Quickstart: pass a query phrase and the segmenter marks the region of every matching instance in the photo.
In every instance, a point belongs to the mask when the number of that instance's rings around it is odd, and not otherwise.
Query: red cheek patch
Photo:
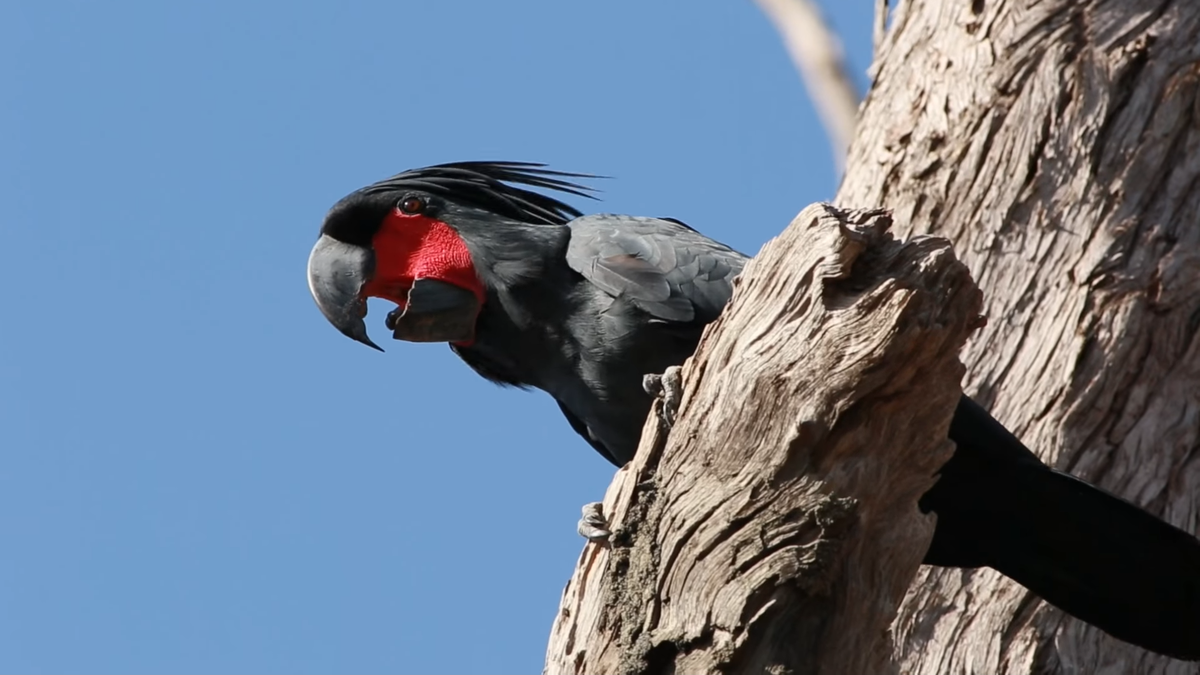
[[[420,215],[409,215],[393,210],[387,217],[372,241],[375,254],[375,269],[372,279],[364,288],[364,295],[386,299],[402,307],[406,305],[408,291],[416,279],[431,278],[472,291],[482,305],[484,298],[483,287],[476,274],[468,249],[460,236],[446,224],[436,219]]]

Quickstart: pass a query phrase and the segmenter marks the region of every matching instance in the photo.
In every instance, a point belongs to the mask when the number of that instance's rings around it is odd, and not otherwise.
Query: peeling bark
[[[837,202],[891,207],[906,233],[931,233],[949,238],[985,292],[988,326],[966,346],[967,391],[1051,464],[1117,493],[1189,532],[1200,532],[1200,126],[1200,2],[1150,0],[945,1],[909,0],[901,4],[873,69],[874,85],[864,105]],[[994,572],[923,568],[895,623],[902,670],[914,673],[1198,673],[1200,666],[1163,658],[1114,639],[1063,614]]]
[[[606,497],[604,510],[615,530],[609,546],[587,545],[564,595],[547,654],[547,673],[895,673],[888,628],[928,546],[933,524],[915,505],[953,449],[946,432],[959,397],[963,367],[956,354],[979,320],[980,294],[944,239],[926,237],[900,243],[888,233],[892,218],[882,211],[846,212],[817,204],[806,209],[780,237],[767,244],[742,275],[729,308],[707,331],[696,356],[685,365],[683,406],[668,436],[652,414],[635,460],[619,472]]]

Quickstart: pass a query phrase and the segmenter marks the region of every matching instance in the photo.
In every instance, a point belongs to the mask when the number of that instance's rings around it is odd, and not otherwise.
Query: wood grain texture
[[[895,673],[888,627],[928,545],[933,523],[915,505],[953,449],[945,434],[958,399],[963,368],[956,354],[979,320],[981,294],[944,239],[925,237],[902,243],[890,235],[891,217],[882,211],[841,211],[824,204],[805,209],[781,236],[767,244],[742,275],[728,310],[708,330],[695,357],[683,368],[684,396],[679,417],[668,436],[652,414],[635,460],[619,472],[605,499],[605,512],[615,529],[610,547],[588,544],[565,591],[547,654],[547,673]]]
[[[1047,461],[1127,498],[1191,533],[1200,532],[1200,54],[1200,3],[1183,0],[908,1],[901,3],[873,70],[874,83],[863,108],[837,203],[891,207],[906,233],[932,233],[949,238],[985,292],[988,326],[965,348],[969,392]],[[902,670],[916,673],[1198,673],[1200,666],[1151,655],[1065,616],[993,572],[925,568],[911,590],[896,624]]]

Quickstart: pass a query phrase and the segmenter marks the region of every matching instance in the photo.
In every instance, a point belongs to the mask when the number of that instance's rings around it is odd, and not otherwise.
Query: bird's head
[[[492,242],[503,240],[502,223],[561,226],[581,213],[560,201],[520,185],[589,197],[587,189],[564,179],[587,175],[555,172],[536,164],[511,162],[461,162],[410,170],[353,192],[338,202],[327,214],[308,262],[308,285],[319,310],[332,325],[348,337],[382,351],[368,336],[365,322],[367,297],[379,297],[395,303],[398,309],[388,315],[387,326],[398,340],[468,344],[474,339],[474,324],[487,295],[488,260]]]

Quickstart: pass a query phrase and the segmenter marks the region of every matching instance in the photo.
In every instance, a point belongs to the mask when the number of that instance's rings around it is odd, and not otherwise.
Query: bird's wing
[[[732,295],[732,279],[740,273],[748,257],[699,233],[678,221],[665,219],[601,214],[581,217],[570,223],[572,233],[567,252],[568,265],[609,295],[629,302],[659,321],[678,323],[709,323],[719,315]]]

